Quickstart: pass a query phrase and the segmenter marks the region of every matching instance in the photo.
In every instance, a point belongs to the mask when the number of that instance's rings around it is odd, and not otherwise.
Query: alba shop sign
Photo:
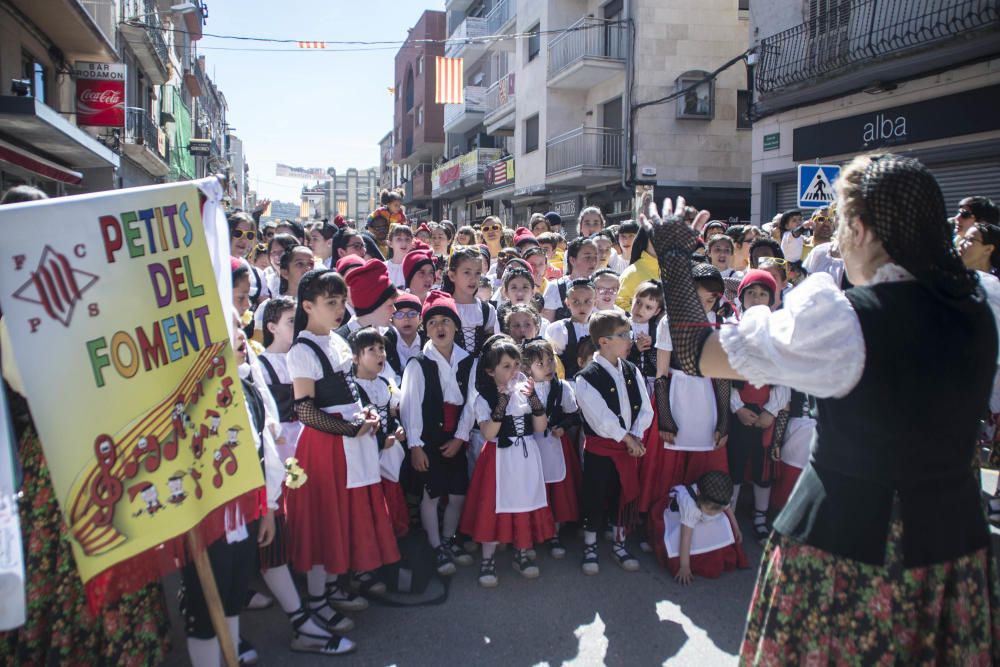
[[[825,157],[858,153],[877,149],[996,130],[1000,128],[1000,85],[986,87],[904,105],[880,109],[866,113],[794,129],[793,134],[793,161],[806,162]]]
[[[112,127],[123,127],[125,122],[125,64],[118,64],[77,61],[73,69],[73,75],[76,81],[76,94],[77,124],[83,126]]]

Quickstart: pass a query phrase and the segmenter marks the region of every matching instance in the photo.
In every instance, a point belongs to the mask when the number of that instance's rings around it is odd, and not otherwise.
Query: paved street
[[[448,598],[442,605],[402,609],[373,604],[367,611],[354,615],[358,627],[349,634],[360,645],[356,654],[341,658],[292,653],[287,648],[292,632],[278,608],[242,614],[243,635],[256,644],[262,665],[324,665],[336,662],[358,665],[409,667],[427,665],[591,666],[605,664],[614,666],[679,665],[734,665],[762,548],[751,540],[744,545],[751,568],[726,574],[717,580],[697,579],[687,588],[674,582],[667,571],[659,567],[652,555],[637,553],[642,565],[638,573],[625,573],[611,562],[608,543],[601,543],[602,572],[596,577],[585,577],[578,566],[583,541],[568,530],[563,532],[569,555],[561,561],[552,560],[545,551],[539,551],[540,579],[526,581],[510,568],[510,551],[497,553],[498,589],[481,589],[476,582],[477,565],[461,569],[451,582]],[[165,664],[170,667],[189,664],[175,604],[176,576],[167,583],[171,606],[174,650]],[[752,534],[745,494],[739,515],[744,536]],[[997,471],[983,471],[983,488],[991,493],[996,487]],[[436,581],[422,599],[437,598],[442,586]],[[266,590],[259,579],[253,584],[257,590]],[[994,549],[999,538],[994,528]]]
[[[408,609],[388,608],[373,604],[370,609],[354,616],[358,627],[349,635],[360,644],[358,652],[345,660],[354,665],[456,665],[583,665],[708,665],[731,664],[738,649],[761,548],[751,541],[745,545],[752,569],[729,573],[716,580],[698,579],[687,588],[674,582],[667,571],[660,568],[651,554],[639,554],[642,567],[637,573],[626,573],[611,562],[608,543],[601,544],[602,572],[593,578],[583,575],[578,564],[583,541],[575,536],[567,540],[568,558],[555,562],[543,550],[537,559],[543,574],[536,580],[524,580],[510,567],[510,551],[497,553],[499,587],[490,591],[477,586],[477,566],[461,569],[452,581],[448,599],[443,605]],[[282,614],[274,607],[265,611],[243,613],[244,635],[256,644],[263,664],[331,665],[337,658],[289,653],[290,630]],[[174,650],[167,665],[187,665],[183,640],[174,617]],[[750,523],[745,517],[740,525],[745,535],[750,533]],[[258,580],[257,590],[265,590]]]

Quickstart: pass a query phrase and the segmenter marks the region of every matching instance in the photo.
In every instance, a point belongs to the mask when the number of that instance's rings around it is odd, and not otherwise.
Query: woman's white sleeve
[[[843,397],[853,389],[861,378],[865,364],[865,344],[859,320],[846,296],[838,288],[829,274],[819,273],[811,275],[787,295],[783,309],[772,313],[765,305],[747,309],[738,325],[722,327],[719,338],[733,368],[754,385],[784,385],[821,398]]]

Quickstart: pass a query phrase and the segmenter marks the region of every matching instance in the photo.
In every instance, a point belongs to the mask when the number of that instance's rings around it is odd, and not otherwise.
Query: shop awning
[[[23,149],[4,141],[0,139],[0,163],[7,162],[19,168],[33,173],[44,178],[72,185],[81,185],[83,178],[82,173],[68,169]]]
[[[63,165],[66,170],[111,167],[119,167],[120,157],[92,136],[65,119],[57,112],[45,104],[31,97],[0,96],[0,134],[0,138],[13,140],[23,150],[45,156],[46,160]]]

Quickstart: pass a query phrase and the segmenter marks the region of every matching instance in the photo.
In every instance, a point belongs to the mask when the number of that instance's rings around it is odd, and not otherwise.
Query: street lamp
[[[170,7],[168,12],[181,16],[197,12],[200,13],[199,7],[195,4],[191,2],[183,2],[181,3]],[[156,12],[148,13],[129,17],[125,22],[132,22],[142,20],[150,17],[154,17],[158,15],[157,11]]]

